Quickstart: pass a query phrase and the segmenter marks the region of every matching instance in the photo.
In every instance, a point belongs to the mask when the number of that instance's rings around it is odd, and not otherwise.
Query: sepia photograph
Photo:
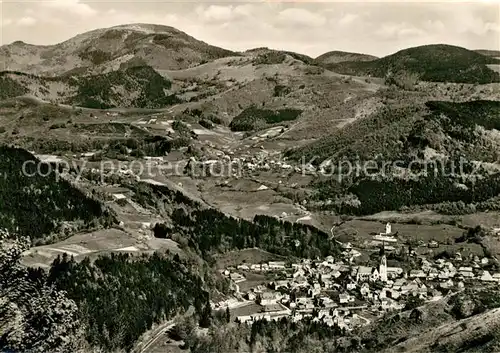
[[[399,0],[0,0],[0,353],[500,353],[500,0]]]

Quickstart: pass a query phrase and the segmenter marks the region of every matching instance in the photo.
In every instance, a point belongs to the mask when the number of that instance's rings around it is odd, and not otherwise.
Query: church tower
[[[392,230],[391,228],[391,224],[389,223],[387,223],[386,226],[386,233],[387,235],[391,234]]]
[[[387,270],[387,262],[385,254],[383,255],[382,256],[381,261],[379,269],[380,280],[383,282],[387,282],[388,281]]]

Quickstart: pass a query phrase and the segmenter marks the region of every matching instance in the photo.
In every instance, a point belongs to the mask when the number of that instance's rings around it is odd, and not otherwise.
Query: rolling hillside
[[[171,87],[171,82],[159,74],[149,66],[138,66],[96,75],[77,75],[53,77],[43,77],[17,72],[0,72],[0,98],[11,98],[22,95],[30,95],[47,101],[90,108],[104,109],[118,107],[159,108],[178,103],[179,99],[173,94],[168,92]]]
[[[499,63],[498,60],[464,48],[448,45],[439,44],[422,46],[402,50],[394,54],[372,61],[352,61],[335,64],[325,64],[327,68],[340,73],[352,75],[369,75],[377,77],[385,77],[389,75],[416,75],[421,81],[484,84],[494,82],[500,82],[500,75],[486,65]]]
[[[64,42],[49,46],[39,46],[27,44],[19,41],[0,47],[0,65],[10,71],[19,71],[46,76],[59,75],[76,70],[81,73],[86,71],[97,72],[117,70],[122,64],[147,65],[163,70],[188,68],[217,58],[238,55],[230,51],[206,44],[172,27],[147,24],[131,24],[96,30],[78,35]]]
[[[313,61],[320,65],[335,64],[343,62],[352,62],[371,61],[379,58],[374,56],[366,54],[346,52],[340,51],[330,51],[319,56]]]
[[[485,56],[495,57],[496,58],[500,58],[500,50],[490,50],[480,49],[478,50],[474,50],[475,52]]]
[[[269,61],[278,61],[274,63],[280,63],[284,61],[286,54],[297,60],[299,60],[307,64],[313,63],[314,59],[307,55],[289,51],[277,50],[271,49],[266,47],[262,47],[258,48],[248,49],[244,54],[258,57],[257,61],[264,61],[264,63],[270,59],[268,58],[273,58]]]
[[[315,156],[318,164],[329,158],[335,159],[358,156],[363,159],[374,158],[380,154],[387,158],[396,158],[402,155],[421,154],[425,148],[431,148],[447,156],[459,153],[466,155],[472,159],[494,161],[497,156],[495,147],[483,141],[489,136],[485,131],[500,128],[500,101],[475,101],[460,103],[429,101],[424,106],[418,105],[393,109],[383,109],[377,113],[365,119],[359,120],[329,136],[304,147],[288,151],[288,156],[295,159],[299,159],[303,156],[309,159]],[[469,146],[472,142],[476,146]]]

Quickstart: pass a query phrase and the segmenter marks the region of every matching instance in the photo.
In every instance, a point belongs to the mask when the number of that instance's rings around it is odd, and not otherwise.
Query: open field
[[[392,212],[383,212],[368,216],[361,217],[364,220],[372,220],[384,222],[403,223],[409,223],[409,222],[425,224],[448,223],[452,222],[465,227],[473,227],[479,225],[486,227],[492,227],[492,228],[500,226],[500,212],[491,211],[489,212],[478,212],[473,214],[459,215],[452,215],[454,216],[439,214],[432,211],[427,211],[416,213],[408,213],[410,214],[396,212],[390,211]]]
[[[254,273],[248,272],[243,273],[246,278],[246,281],[245,281],[238,283],[239,289],[240,287],[240,292],[244,292],[261,285],[265,286],[266,284],[270,282],[270,280],[263,274]]]
[[[233,321],[236,317],[241,316],[245,316],[254,314],[262,312],[264,308],[263,306],[253,303],[250,304],[245,306],[235,308],[230,310],[231,321],[232,320]]]

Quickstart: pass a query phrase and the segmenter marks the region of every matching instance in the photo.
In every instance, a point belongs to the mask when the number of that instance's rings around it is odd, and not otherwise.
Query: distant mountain
[[[348,61],[352,62],[367,61],[378,59],[378,57],[366,54],[346,52],[340,51],[331,51],[321,55],[314,59],[315,63],[323,65],[330,64],[334,64]]]
[[[351,75],[369,75],[377,77],[385,77],[389,74],[398,75],[412,74],[417,75],[419,80],[435,82],[475,83],[482,84],[500,82],[500,75],[486,65],[500,63],[498,59],[482,55],[476,52],[455,46],[439,44],[422,46],[402,50],[394,54],[372,61],[350,61],[341,63],[324,65],[329,69],[341,73]]]
[[[16,72],[0,72],[0,99],[10,98],[22,95],[31,95],[46,101],[91,108],[104,109],[116,107],[159,108],[178,103],[179,99],[173,94],[167,93],[171,86],[171,82],[159,74],[149,66],[138,66],[96,75],[76,75],[52,77],[44,77]]]
[[[19,71],[47,76],[58,75],[78,69],[82,71],[110,71],[117,70],[123,63],[132,63],[151,66],[156,69],[182,69],[194,66],[204,62],[219,58],[236,55],[236,53],[204,43],[172,27],[147,24],[131,24],[91,31],[76,36],[64,42],[55,45],[45,46],[30,45],[19,41],[0,47],[0,65],[10,71]]]

